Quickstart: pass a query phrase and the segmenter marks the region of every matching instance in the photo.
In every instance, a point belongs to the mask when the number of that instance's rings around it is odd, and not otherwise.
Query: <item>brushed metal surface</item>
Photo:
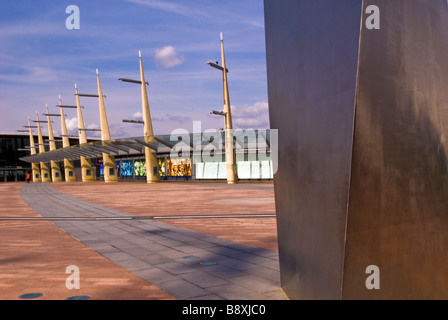
[[[356,118],[348,216],[346,252],[343,287],[343,299],[448,299],[448,143],[447,139],[448,129],[448,9],[446,0],[374,0],[363,1],[365,6],[376,4],[381,9],[381,29],[372,31],[362,29],[359,70],[359,83],[356,107]],[[365,286],[366,275],[365,270],[368,265],[377,265],[380,269],[380,290],[367,290]]]
[[[341,295],[348,189],[353,136],[356,80],[360,29],[361,1],[308,0],[292,1],[265,0],[265,5],[268,88],[271,128],[279,129],[279,168],[274,178],[278,229],[279,251],[282,287],[291,299],[339,299]]]
[[[268,83],[271,128],[279,130],[279,168],[274,178],[282,286],[290,299],[448,299],[448,100],[448,8],[445,0],[359,0],[347,1],[315,0],[287,1],[265,0],[265,17]],[[370,5],[379,6],[381,14],[380,30],[369,30],[364,27],[366,7]],[[367,290],[365,283],[368,276],[365,271],[368,265],[377,265],[380,270],[380,289]]]

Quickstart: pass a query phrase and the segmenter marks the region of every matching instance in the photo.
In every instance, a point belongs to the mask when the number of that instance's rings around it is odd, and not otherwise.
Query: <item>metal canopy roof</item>
[[[218,153],[224,152],[225,148],[225,142],[224,131],[218,131],[214,132],[207,132],[195,134],[187,133],[155,136],[145,141],[145,137],[138,137],[104,141],[95,141],[80,145],[75,145],[68,147],[27,156],[19,159],[29,163],[49,162],[52,161],[60,162],[65,159],[72,160],[77,160],[81,156],[88,158],[101,158],[104,153],[113,156],[139,155],[144,154],[146,146],[160,154],[166,154],[171,152],[173,147],[182,147],[183,151],[197,152],[203,150],[207,145],[209,149],[213,148]],[[258,130],[234,131],[234,140],[237,152],[239,147],[247,150],[258,150],[261,144],[266,150],[270,149],[271,144],[271,140],[277,140],[277,132],[268,129],[266,130]]]
[[[90,142],[85,144],[72,146],[55,150],[28,156],[19,159],[30,163],[49,162],[52,160],[58,162],[65,160],[63,159],[76,160],[81,156],[88,158],[101,158],[104,153],[113,156],[121,155],[140,154],[144,153],[145,145],[150,146],[150,144],[146,144],[138,139],[129,138],[131,139],[127,139],[104,141],[100,141]]]

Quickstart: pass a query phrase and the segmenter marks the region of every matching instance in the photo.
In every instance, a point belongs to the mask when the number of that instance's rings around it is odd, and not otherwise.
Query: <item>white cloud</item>
[[[170,68],[180,64],[183,63],[184,59],[183,57],[179,56],[176,50],[173,46],[166,46],[160,49],[156,49],[155,59],[158,64],[166,68]]]
[[[114,139],[122,138],[137,137],[141,137],[143,134],[142,126],[129,124],[119,123],[112,123],[109,125],[110,129],[111,138]]]
[[[143,116],[142,112],[136,112],[132,114],[131,117],[131,118],[136,120],[140,120],[144,117]]]
[[[263,26],[262,4],[257,1],[250,4],[245,1],[220,1],[219,15],[215,14],[217,2],[204,0],[190,2],[183,0],[123,0],[106,7],[100,2],[89,2],[85,9],[81,8],[81,30],[65,29],[65,6],[59,9],[50,3],[36,11],[26,9],[26,2],[6,1],[2,9],[9,18],[2,22],[0,33],[2,44],[0,51],[0,109],[2,113],[0,124],[2,130],[13,131],[23,124],[24,114],[35,111],[33,106],[43,106],[47,103],[56,104],[58,93],[62,95],[65,104],[74,105],[73,84],[77,82],[82,93],[94,93],[96,89],[94,68],[100,68],[104,92],[107,96],[106,105],[111,131],[113,123],[120,123],[141,108],[141,99],[138,88],[117,81],[116,77],[138,78],[137,51],[142,49],[147,79],[150,83],[148,89],[151,114],[160,118],[168,111],[175,115],[188,114],[193,120],[202,120],[207,127],[223,127],[223,117],[209,116],[210,106],[216,105],[222,98],[222,79],[204,63],[209,59],[219,59],[219,32],[223,32],[229,54],[230,83],[240,87],[232,95],[236,103],[240,91],[243,97],[252,96],[252,101],[243,100],[238,106],[258,101],[265,101],[266,84],[263,30],[245,27],[251,20]],[[165,117],[165,121],[154,123],[155,134],[168,133],[179,126],[192,127],[192,121],[172,118],[172,122]],[[83,110],[85,123],[98,122],[97,102],[86,98],[80,102],[87,108]],[[64,110],[68,115],[67,121],[71,135],[78,135],[76,113],[72,110]],[[135,129],[137,134],[141,135],[141,125],[123,124],[123,128]],[[160,62],[154,67],[157,47]],[[51,19],[58,10],[62,19]],[[74,45],[81,50],[70,50]],[[244,120],[237,119],[238,123],[244,124]],[[113,19],[121,14],[122,19]],[[125,133],[129,137],[135,134]]]
[[[191,118],[187,116],[180,115],[176,115],[166,114],[162,117],[153,117],[152,120],[155,121],[165,122],[166,121],[182,123],[189,121],[191,121]]]
[[[165,0],[125,0],[125,1],[140,5],[146,6],[155,9],[185,16],[202,17],[208,17],[211,15],[206,11],[195,8],[189,2],[187,6],[169,1]]]
[[[187,5],[177,2],[165,0],[124,0],[124,1],[166,12],[180,15],[196,19],[204,19],[204,18],[213,20],[214,22],[219,21],[222,23],[236,22],[246,24],[253,27],[264,28],[264,21],[262,15],[259,14],[254,17],[247,16],[247,13],[242,14],[237,12],[233,6],[226,9],[222,5],[219,16],[216,13],[216,7],[215,3],[209,1],[197,2],[187,2]]]
[[[73,117],[75,118],[67,118],[66,121],[67,130],[69,135],[73,135],[77,136],[79,132],[78,131],[78,121],[77,117]],[[90,132],[88,131],[87,130],[86,134],[92,136],[99,137],[101,134],[101,132],[97,131]],[[90,129],[99,129],[99,125],[93,123],[85,126],[85,128]]]
[[[101,131],[87,131],[86,134],[91,137],[95,137],[97,138],[101,137]],[[100,129],[100,126],[94,123],[91,123],[86,126],[87,129]]]
[[[100,128],[99,125],[92,123],[93,124],[89,124],[85,127],[88,129],[98,129]]]
[[[232,111],[232,116],[234,124],[234,128],[248,129],[249,128],[260,129],[264,129],[269,128],[269,107],[267,102],[258,102],[254,104],[247,106],[248,105],[238,107],[234,106],[231,107]]]
[[[49,23],[45,22],[41,20],[28,20],[15,22],[11,22],[6,25],[3,25],[0,32],[0,37],[17,37],[24,36],[29,37],[40,36],[44,35],[49,37],[66,34],[65,28],[61,28],[59,23],[53,22]]]
[[[62,71],[53,69],[48,67],[36,65],[23,65],[23,64],[19,67],[20,73],[13,74],[4,72],[5,73],[0,74],[0,80],[6,82],[21,84],[35,84],[38,80],[39,84],[53,82],[58,80],[60,76],[64,74]],[[7,64],[2,60],[0,68],[6,68]],[[7,63],[10,64],[11,62]]]
[[[78,122],[77,117],[73,117],[75,118],[67,119],[66,120],[67,131],[70,133],[76,132],[77,135]]]
[[[126,1],[150,7],[156,9],[173,13],[182,14],[184,14],[186,7],[173,3],[167,1],[149,0],[124,0]]]

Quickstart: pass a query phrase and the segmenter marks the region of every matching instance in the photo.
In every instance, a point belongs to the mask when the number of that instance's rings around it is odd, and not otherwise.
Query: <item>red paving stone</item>
[[[275,214],[275,205],[273,184],[268,182],[246,183],[241,183],[235,187],[224,184],[197,182],[180,183],[176,182],[165,182],[154,184],[149,184],[141,182],[130,182],[108,183],[101,182],[85,183],[78,182],[74,183],[60,183],[50,185],[55,189],[65,194],[110,208],[139,216],[199,215],[267,214]],[[206,219],[163,219],[162,222],[167,223],[191,230],[250,245],[278,252],[276,218],[208,218]]]
[[[38,300],[60,300],[77,295],[87,295],[96,300],[156,300],[160,299],[167,300],[175,298],[157,287],[140,278],[131,272],[117,265],[81,243],[48,221],[0,221],[0,300],[16,300],[21,294],[38,292],[45,294]],[[0,217],[40,217],[20,198],[20,189],[23,183],[1,183],[0,188]],[[69,275],[65,273],[66,266],[75,265],[80,269],[80,290],[74,289],[70,290],[66,288],[66,280]]]
[[[87,247],[48,221],[0,221],[0,299],[5,300],[17,299],[22,294],[34,292],[45,293],[40,299],[64,299],[76,295],[88,295],[95,299],[169,300],[175,298]],[[101,182],[85,183],[51,183],[54,189],[71,196],[134,215],[145,216],[245,214],[275,214],[274,196],[272,183],[242,184],[235,188],[225,185],[202,183],[181,183],[169,182],[154,184],[134,182],[124,182],[109,184]],[[277,239],[275,218],[203,218],[199,219],[164,219],[160,221],[184,228],[212,235],[233,241],[271,250],[277,251]],[[20,198],[20,188],[25,183],[0,183],[0,217],[40,217]],[[76,265],[80,268],[81,290],[68,290],[64,284],[68,276],[65,272],[68,265]]]

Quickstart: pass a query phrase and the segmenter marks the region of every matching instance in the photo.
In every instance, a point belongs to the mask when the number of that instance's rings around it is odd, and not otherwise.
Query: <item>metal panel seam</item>
[[[360,27],[358,45],[358,52],[357,65],[355,94],[354,101],[353,123],[352,132],[352,141],[351,150],[349,175],[348,180],[347,193],[346,214],[345,223],[344,242],[341,273],[341,281],[340,296],[340,300],[342,300],[343,292],[344,276],[346,251],[347,233],[349,205],[351,184],[351,175],[353,167],[353,153],[355,134],[356,115],[358,98],[359,78],[360,57],[362,42],[362,33],[363,29],[365,0],[362,0],[360,18]]]

